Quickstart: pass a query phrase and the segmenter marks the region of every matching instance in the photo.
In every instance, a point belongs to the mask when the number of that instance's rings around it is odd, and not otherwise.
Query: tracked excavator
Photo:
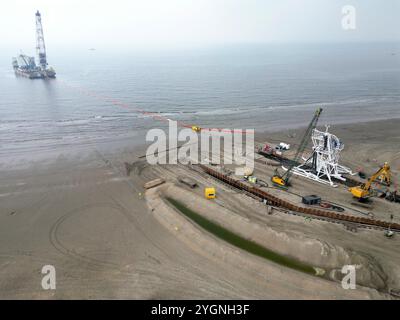
[[[369,178],[367,182],[362,184],[358,186],[352,187],[348,189],[352,194],[352,195],[360,201],[365,201],[369,198],[375,195],[374,194],[372,187],[372,183],[376,180],[378,179],[381,183],[385,182],[387,186],[389,186],[391,182],[391,178],[390,167],[386,161],[383,166],[374,174]]]

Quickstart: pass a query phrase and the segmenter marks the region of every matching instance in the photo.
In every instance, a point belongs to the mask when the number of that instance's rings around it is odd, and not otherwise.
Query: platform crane
[[[55,73],[54,69],[48,66],[46,50],[45,42],[44,39],[42,22],[41,15],[39,11],[37,11],[35,15],[36,21],[36,49],[38,60],[38,66],[39,66],[41,70],[40,71],[42,75],[42,77],[47,78],[55,78],[56,73]]]
[[[46,69],[48,64],[47,61],[45,43],[44,39],[43,30],[41,19],[41,15],[38,10],[35,15],[36,21],[36,48],[38,59],[38,63],[40,67],[44,70]]]
[[[321,113],[323,109],[319,107],[315,112],[313,117],[299,145],[295,155],[288,169],[281,175],[277,168],[271,180],[276,186],[283,188],[287,188],[289,185],[289,181],[292,174],[292,169],[297,166],[300,159],[311,137],[312,132],[316,127]]]

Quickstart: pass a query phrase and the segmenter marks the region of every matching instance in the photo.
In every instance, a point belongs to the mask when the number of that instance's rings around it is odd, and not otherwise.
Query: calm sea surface
[[[400,52],[398,44],[390,43],[375,44],[269,45],[262,46],[254,45],[171,52],[132,53],[126,52],[103,52],[99,50],[86,50],[66,52],[48,51],[48,61],[57,70],[57,79],[44,81],[15,77],[11,65],[11,57],[0,52],[0,156],[25,153],[32,153],[58,148],[116,142],[120,140],[143,143],[146,130],[156,127],[164,127],[165,123],[134,111],[138,109],[159,113],[168,118],[205,127],[232,128],[254,128],[258,130],[278,130],[306,125],[310,120],[314,109],[320,105],[325,109],[319,124],[331,124],[393,118],[400,118]],[[101,98],[85,94],[84,90],[103,96],[114,98],[128,104],[130,108],[119,107]]]

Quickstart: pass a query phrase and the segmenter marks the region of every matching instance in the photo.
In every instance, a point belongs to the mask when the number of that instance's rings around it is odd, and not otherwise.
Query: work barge
[[[36,50],[38,61],[37,65],[34,57],[23,54],[22,53],[16,57],[12,58],[12,64],[14,71],[17,76],[25,77],[31,79],[38,79],[55,78],[56,74],[55,70],[51,67],[48,66],[46,50],[41,19],[41,15],[38,10],[35,15],[36,21]]]

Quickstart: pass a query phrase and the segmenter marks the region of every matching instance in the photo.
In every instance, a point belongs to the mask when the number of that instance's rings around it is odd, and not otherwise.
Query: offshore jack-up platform
[[[43,33],[43,29],[41,21],[41,15],[38,10],[35,15],[36,19],[36,41],[37,43],[36,48],[39,65],[36,65],[34,57],[30,57],[21,53],[18,57],[12,59],[12,64],[16,75],[27,77],[32,79],[55,78],[56,74],[53,68],[48,66],[46,54],[46,51]]]

